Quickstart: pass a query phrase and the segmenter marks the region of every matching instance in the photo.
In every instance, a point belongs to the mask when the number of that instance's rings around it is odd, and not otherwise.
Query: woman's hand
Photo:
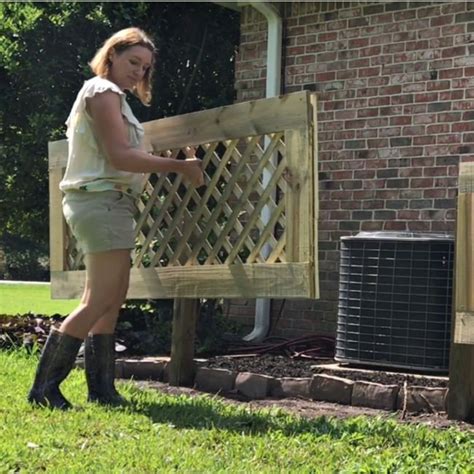
[[[204,178],[202,168],[202,160],[194,157],[192,158],[187,158],[184,162],[184,167],[182,173],[186,179],[190,181],[193,186],[198,187],[204,185]]]

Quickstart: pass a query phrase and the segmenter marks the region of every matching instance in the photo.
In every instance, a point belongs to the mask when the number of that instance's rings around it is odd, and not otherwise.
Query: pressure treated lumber
[[[194,345],[196,324],[199,316],[199,299],[186,299],[178,298],[174,300],[172,331],[171,356],[168,370],[169,384],[175,386],[190,386],[193,384],[195,371],[194,361]]]
[[[455,290],[455,300],[453,306],[452,342],[450,356],[448,415],[451,419],[456,419],[474,422],[474,342],[473,338],[474,326],[474,190],[474,163],[461,163],[460,168],[456,235]]]

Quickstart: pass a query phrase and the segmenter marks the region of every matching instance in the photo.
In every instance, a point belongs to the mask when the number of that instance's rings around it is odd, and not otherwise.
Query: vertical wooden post
[[[65,223],[62,212],[62,194],[59,188],[59,184],[63,176],[63,167],[57,163],[57,155],[61,153],[62,149],[54,143],[48,143],[49,157],[49,208],[50,230],[50,268],[51,272],[61,272],[66,269],[65,228]]]
[[[193,385],[195,371],[194,362],[194,345],[196,325],[199,313],[199,299],[190,299],[176,298],[174,301],[173,315],[172,334],[171,357],[169,371],[169,384],[176,386],[184,385],[189,386]]]
[[[474,422],[474,163],[461,163],[460,168],[456,239],[455,288],[455,295],[452,330],[452,339],[450,359],[448,414],[449,418]]]

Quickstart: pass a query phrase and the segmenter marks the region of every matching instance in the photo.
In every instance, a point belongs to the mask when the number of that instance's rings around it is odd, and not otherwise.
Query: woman
[[[126,297],[129,282],[130,264],[130,252],[134,247],[133,220],[134,200],[142,190],[144,173],[180,173],[195,186],[203,185],[203,176],[200,159],[189,156],[185,161],[151,155],[142,149],[143,129],[133,114],[126,100],[125,90],[132,92],[147,106],[150,101],[155,48],[149,37],[138,28],[127,28],[112,35],[97,52],[90,65],[95,77],[85,82],[76,99],[66,124],[69,149],[66,171],[59,188],[64,192],[63,209],[65,218],[85,255],[86,273],[85,289],[80,304],[65,320],[58,329],[53,328],[44,347],[28,399],[31,403],[62,409],[71,408],[70,404],[60,392],[59,385],[67,377],[73,366],[80,346],[85,338],[85,367],[88,390],[88,400],[103,404],[120,405],[125,401],[116,390],[114,384],[114,333],[119,311]]]

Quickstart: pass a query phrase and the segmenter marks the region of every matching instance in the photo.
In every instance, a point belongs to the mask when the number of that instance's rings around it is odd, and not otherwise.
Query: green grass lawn
[[[0,314],[13,315],[31,313],[47,315],[57,314],[66,315],[77,306],[78,300],[55,300],[51,299],[50,290],[50,285],[20,284],[5,284],[0,281]]]
[[[86,402],[84,374],[76,368],[63,385],[65,394],[76,407],[71,411],[62,412],[30,407],[25,399],[36,366],[36,358],[18,351],[0,352],[0,420],[0,472],[109,473],[153,473],[157,472],[210,473],[268,473],[283,472],[306,473],[355,472],[466,473],[473,472],[474,439],[472,434],[454,429],[440,430],[375,418],[331,419],[323,417],[310,421],[290,416],[282,411],[270,410],[252,411],[246,407],[227,404],[211,396],[191,397],[166,395],[150,390],[141,390],[128,381],[118,387],[132,403],[128,408],[106,409]]]

